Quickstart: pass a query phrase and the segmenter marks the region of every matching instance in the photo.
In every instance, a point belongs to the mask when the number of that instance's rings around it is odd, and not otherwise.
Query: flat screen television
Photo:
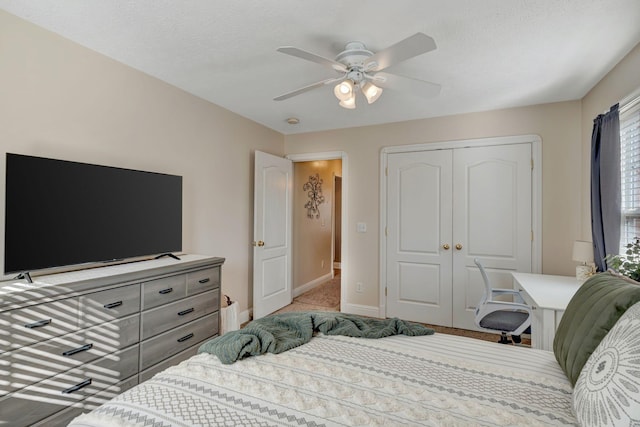
[[[80,264],[115,261],[182,251],[182,176],[171,175],[8,153],[6,157],[5,228],[4,266],[5,274],[26,272]]]

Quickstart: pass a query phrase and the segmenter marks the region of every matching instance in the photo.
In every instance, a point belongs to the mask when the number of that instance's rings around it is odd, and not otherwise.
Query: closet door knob
[[[443,244],[443,246],[442,246],[444,250],[449,250],[450,248],[449,244]]]
[[[458,250],[461,250],[462,248],[462,244],[458,244],[460,243],[456,244],[455,248]]]
[[[266,244],[264,242],[260,240],[260,241],[255,242],[257,241],[252,242],[252,245],[255,246],[262,247]]]

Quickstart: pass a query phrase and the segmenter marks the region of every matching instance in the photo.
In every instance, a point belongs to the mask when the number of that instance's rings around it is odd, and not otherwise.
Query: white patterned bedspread
[[[377,340],[319,335],[305,345],[278,355],[270,354],[248,358],[231,365],[221,365],[216,356],[200,354],[155,376],[90,413],[76,418],[70,426],[214,426],[381,426],[404,425],[449,426],[515,426],[574,425],[576,421],[571,408],[572,388],[551,352],[511,346],[443,334],[416,337],[394,336]]]

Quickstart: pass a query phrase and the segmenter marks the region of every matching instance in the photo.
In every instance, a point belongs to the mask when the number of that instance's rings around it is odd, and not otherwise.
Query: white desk
[[[533,316],[531,328],[531,334],[532,348],[542,349],[552,351],[556,329],[569,302],[582,283],[573,276],[560,276],[529,273],[513,272],[514,288],[520,291],[527,304],[531,305],[533,309]]]

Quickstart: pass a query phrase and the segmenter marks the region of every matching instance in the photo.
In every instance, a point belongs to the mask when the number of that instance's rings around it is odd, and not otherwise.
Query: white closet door
[[[453,159],[453,327],[475,330],[474,309],[482,295],[483,287],[481,276],[473,261],[476,257],[480,259],[495,287],[512,288],[511,271],[531,272],[532,256],[531,252],[532,218],[531,144],[516,144],[458,149],[454,150]]]
[[[452,224],[452,152],[448,150],[389,154],[388,158],[387,197],[387,316],[434,324],[451,326],[452,298],[452,251],[451,246]]]

